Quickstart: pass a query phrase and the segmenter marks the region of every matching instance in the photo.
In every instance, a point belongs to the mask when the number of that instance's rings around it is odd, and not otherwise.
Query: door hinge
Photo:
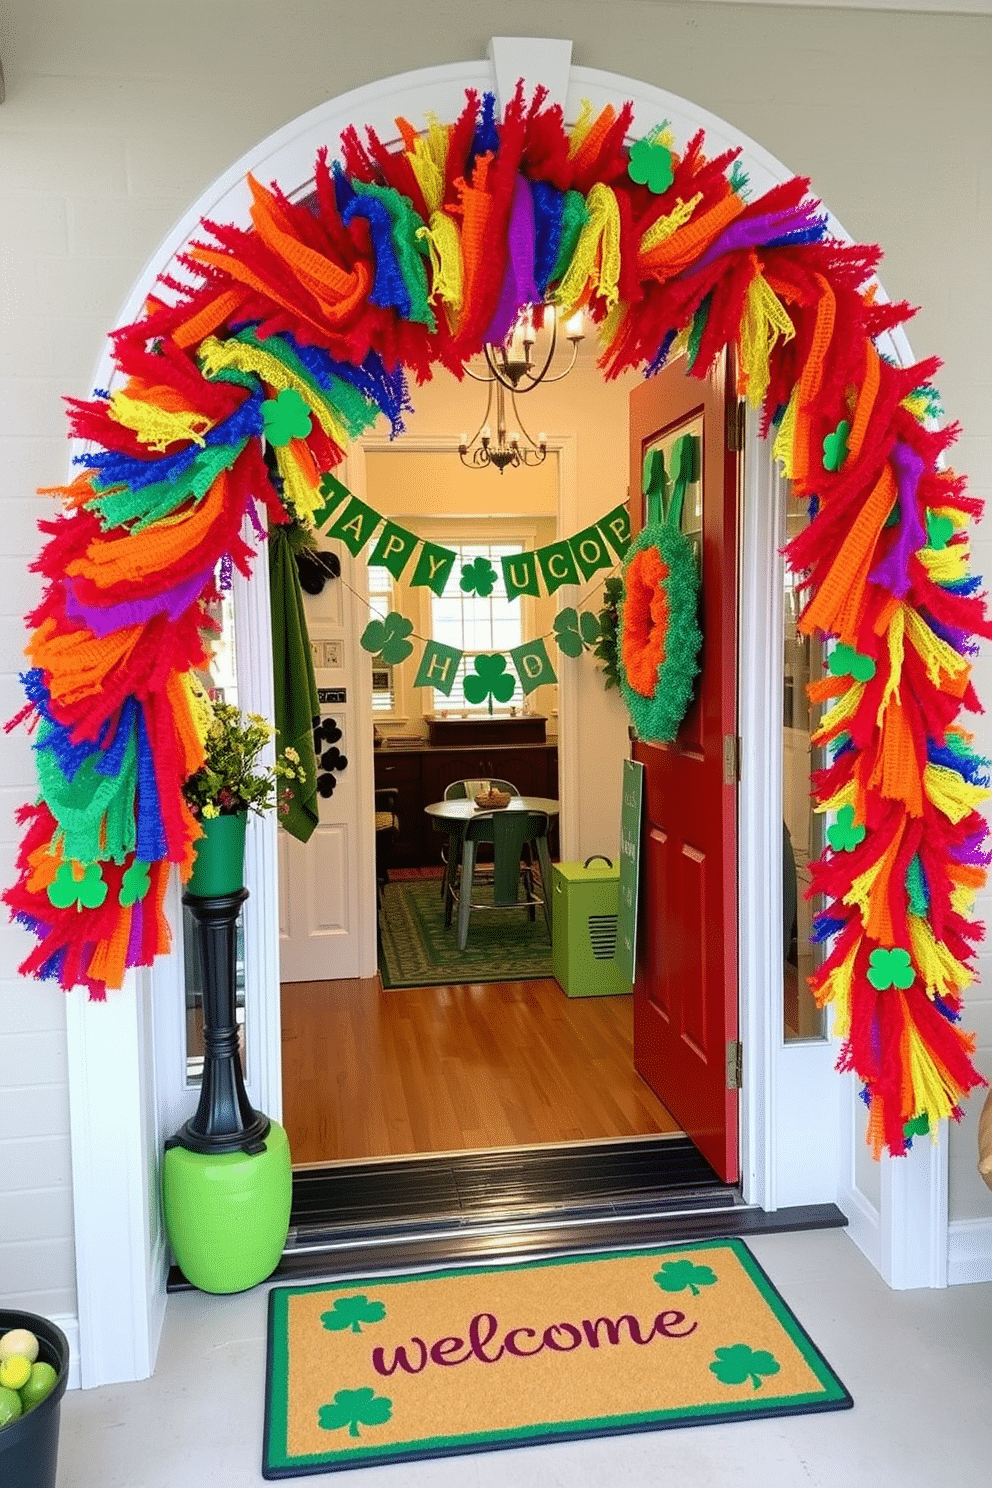
[[[723,740],[723,785],[733,785],[739,782],[740,776],[740,758],[741,752],[739,736],[732,734],[725,734]]]
[[[728,1090],[734,1091],[742,1089],[742,1043],[738,1040],[728,1040],[726,1048],[726,1085]]]
[[[726,447],[729,452],[742,452],[744,448],[746,406],[743,400],[737,400],[727,405],[726,412]]]

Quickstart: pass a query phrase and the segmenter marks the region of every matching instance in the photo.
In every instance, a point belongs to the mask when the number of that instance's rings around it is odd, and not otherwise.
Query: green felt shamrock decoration
[[[386,1308],[382,1302],[369,1300],[364,1293],[352,1296],[336,1299],[331,1310],[320,1315],[324,1329],[331,1331],[344,1331],[348,1329],[357,1334],[362,1332],[362,1323],[368,1324],[383,1320],[386,1315]]]
[[[553,627],[555,638],[561,651],[566,655],[574,658],[580,656],[585,648],[594,646],[601,636],[600,621],[594,613],[584,611],[580,616],[574,607],[566,607],[556,616]]]
[[[710,1371],[725,1385],[741,1385],[750,1379],[755,1390],[761,1388],[765,1377],[778,1373],[781,1365],[768,1350],[754,1350],[744,1343],[716,1348],[714,1361],[709,1364]]]
[[[654,1275],[653,1279],[662,1290],[668,1292],[679,1292],[688,1288],[694,1296],[698,1296],[702,1287],[715,1284],[718,1278],[710,1267],[696,1265],[690,1260],[685,1260],[667,1262],[663,1264],[660,1271]]]
[[[834,431],[826,436],[823,440],[823,461],[824,469],[831,472],[839,470],[848,454],[848,447],[847,443],[850,432],[850,424],[848,420],[841,420]]]
[[[477,706],[489,697],[501,702],[508,702],[515,690],[515,679],[507,670],[506,657],[498,653],[476,656],[474,660],[474,672],[465,674],[463,688],[466,699]]]
[[[922,1136],[929,1134],[930,1129],[929,1116],[924,1112],[904,1124],[904,1136],[907,1140],[917,1135]]]
[[[49,901],[57,908],[68,909],[74,904],[79,908],[97,908],[102,905],[107,895],[108,887],[102,876],[99,863],[90,863],[78,877],[74,870],[83,866],[66,861],[60,868],[54,880],[47,889]]]
[[[827,838],[830,846],[835,852],[852,851],[864,840],[866,833],[865,826],[855,823],[855,811],[853,805],[846,805],[838,812],[836,821],[827,829]]]
[[[828,668],[833,676],[852,676],[856,681],[867,682],[875,676],[876,664],[871,657],[856,651],[848,645],[841,643],[834,647],[829,657]]]
[[[955,530],[954,524],[951,519],[928,508],[926,516],[926,522],[929,546],[933,549],[938,550],[945,549]]]
[[[145,897],[150,887],[149,864],[135,859],[122,877],[118,897],[121,907],[129,907]]]
[[[413,622],[395,612],[390,612],[383,620],[375,619],[370,621],[360,639],[361,647],[375,656],[380,656],[385,665],[396,665],[405,660],[413,651],[413,645],[405,638],[413,632]]]
[[[664,126],[660,126],[631,146],[628,167],[629,178],[637,184],[646,185],[653,194],[662,195],[671,185],[674,179],[672,154],[657,138]]]
[[[475,594],[485,599],[492,594],[497,578],[496,571],[485,557],[479,556],[463,566],[460,587],[467,594]]]
[[[321,1429],[332,1431],[347,1427],[350,1437],[359,1438],[359,1425],[372,1426],[382,1425],[389,1421],[392,1411],[392,1399],[377,1396],[372,1388],[365,1387],[355,1390],[340,1390],[335,1393],[333,1401],[319,1407],[318,1420]]]
[[[878,990],[882,990],[893,987],[904,990],[912,986],[915,979],[915,971],[908,951],[903,948],[878,948],[870,954],[867,976],[869,983]]]
[[[311,432],[312,423],[309,408],[300,393],[293,388],[282,389],[275,399],[264,400],[261,406],[264,434],[269,443],[275,446],[284,446],[294,438],[306,438]]]

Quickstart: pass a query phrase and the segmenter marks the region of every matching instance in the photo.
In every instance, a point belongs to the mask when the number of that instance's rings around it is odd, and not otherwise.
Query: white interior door
[[[340,734],[324,746],[336,748],[347,761],[346,767],[332,772],[334,789],[330,796],[319,796],[319,823],[305,845],[285,832],[279,832],[279,947],[281,983],[368,976],[368,967],[362,968],[368,893],[363,893],[363,874],[357,869],[365,856],[359,843],[366,772],[362,767],[362,713],[368,706],[363,694],[368,682],[369,659],[357,644],[352,595],[355,586],[351,555],[340,544],[321,539],[321,548],[337,552],[342,561],[342,578],[328,580],[319,596],[303,595],[323,720],[332,720]]]

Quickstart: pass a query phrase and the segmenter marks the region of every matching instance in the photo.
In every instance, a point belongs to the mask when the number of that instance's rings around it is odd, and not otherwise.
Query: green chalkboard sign
[[[635,977],[643,788],[644,765],[637,761],[625,759],[623,763],[623,778],[619,866],[619,892],[617,938],[617,962],[627,980],[632,984]]]

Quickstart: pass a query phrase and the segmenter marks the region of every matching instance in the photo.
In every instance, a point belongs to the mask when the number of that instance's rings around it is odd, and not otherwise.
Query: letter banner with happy
[[[369,559],[370,564],[384,566],[397,581],[401,578],[404,570],[420,540],[416,535],[387,520]]]
[[[510,655],[519,677],[524,694],[529,694],[540,686],[556,684],[557,677],[542,639],[539,639],[510,650]]]
[[[460,650],[443,644],[434,640],[425,641],[423,652],[413,686],[417,688],[430,687],[436,688],[446,696],[450,696],[464,653]]]

